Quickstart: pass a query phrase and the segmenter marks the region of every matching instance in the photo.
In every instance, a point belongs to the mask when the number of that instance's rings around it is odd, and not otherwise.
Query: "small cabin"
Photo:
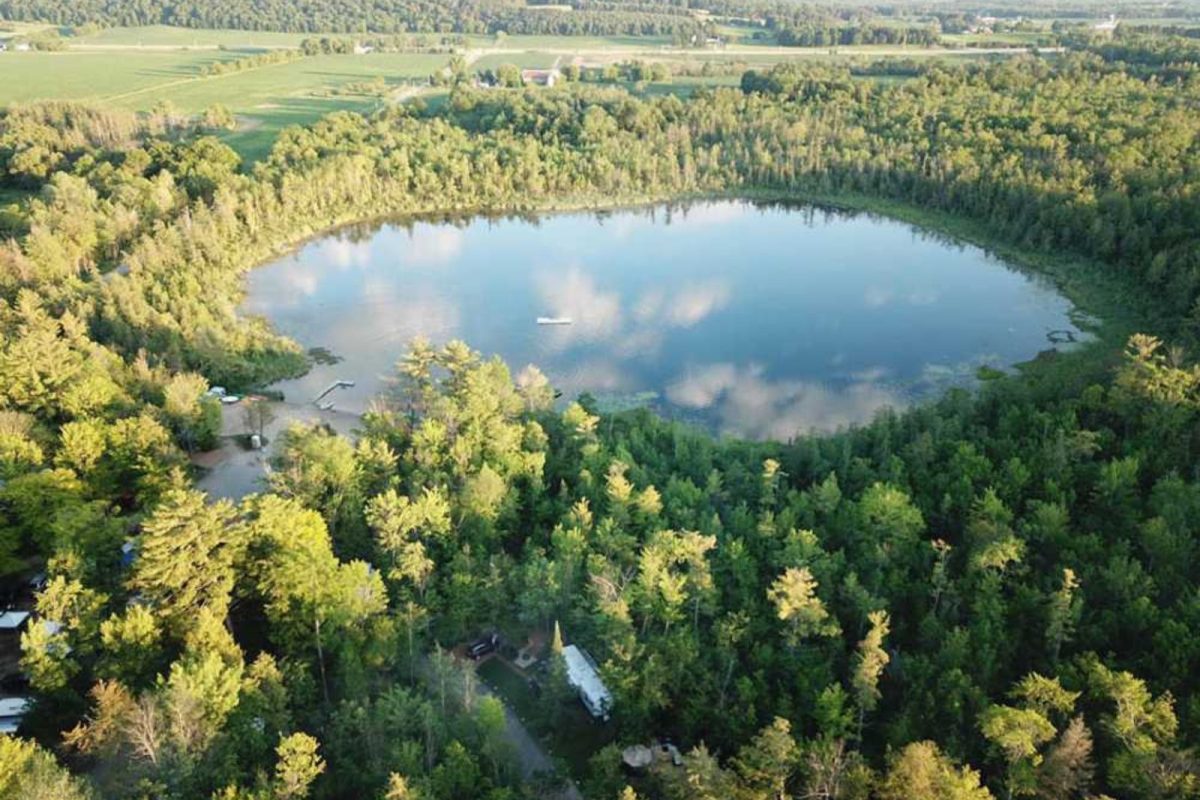
[[[569,645],[563,648],[563,656],[566,663],[568,683],[577,691],[583,704],[594,718],[608,721],[613,702],[612,696],[600,677],[598,668],[589,654],[574,645]]]

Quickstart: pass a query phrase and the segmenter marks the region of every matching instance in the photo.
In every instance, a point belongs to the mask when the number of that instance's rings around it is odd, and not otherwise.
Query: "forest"
[[[583,35],[690,36],[702,28],[685,6],[662,0],[614,0],[567,3],[568,11],[530,6],[520,0],[376,0],[366,3],[359,0],[305,0],[301,3],[276,0],[81,0],[1,0],[0,19],[42,21],[68,26],[96,25],[111,26],[170,25],[182,27],[329,33],[389,33],[426,32],[488,34],[503,31],[510,34]]]
[[[392,106],[370,116],[344,112],[283,133],[268,158],[247,170],[229,147],[178,119],[51,102],[7,109],[0,118],[0,187],[24,197],[0,211],[0,571],[15,585],[41,567],[35,622],[20,637],[20,664],[36,702],[19,735],[0,737],[0,798],[505,800],[552,795],[570,774],[585,798],[636,800],[1195,798],[1200,795],[1200,590],[1197,585],[1200,260],[1200,83],[1182,65],[1128,64],[1085,49],[1058,59],[922,66],[905,82],[857,80],[844,65],[791,65],[745,73],[740,88],[640,99],[619,88],[570,83],[553,89],[479,89],[460,73],[445,104]],[[248,269],[328,227],[383,215],[511,213],[715,196],[885,201],[970,222],[1000,247],[1072,257],[1073,280],[1105,285],[1141,331],[1070,355],[1047,353],[1016,374],[841,433],[762,443],[725,439],[639,411],[602,415],[588,396],[561,400],[536,367],[517,372],[461,342],[415,341],[353,440],[320,426],[293,426],[274,444],[270,481],[241,503],[212,500],[196,489],[187,454],[211,446],[220,412],[209,386],[251,391],[307,368],[301,347],[235,310]],[[554,732],[573,707],[558,649],[563,637],[590,650],[614,696],[612,739],[581,768],[524,776],[505,730],[505,709],[451,648],[485,630],[539,630],[556,645],[534,727]],[[621,771],[621,747],[657,738],[678,744],[682,764],[636,775]]]

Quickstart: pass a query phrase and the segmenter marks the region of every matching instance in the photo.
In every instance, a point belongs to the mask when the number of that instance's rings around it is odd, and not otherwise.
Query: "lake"
[[[324,348],[341,361],[316,364],[307,376],[277,385],[292,402],[309,402],[335,379],[355,380],[356,386],[329,395],[339,410],[361,412],[379,391],[414,335],[438,342],[459,338],[486,354],[499,354],[515,373],[534,363],[568,399],[588,391],[607,409],[645,404],[666,415],[696,422],[722,434],[778,438],[865,421],[885,405],[898,409],[956,386],[971,386],[982,364],[1002,370],[1080,334],[1072,307],[1049,282],[1012,269],[985,252],[885,218],[815,208],[728,202],[543,217],[408,222],[344,229],[250,273],[243,311],[264,316],[306,348]],[[540,316],[571,318],[572,325],[538,326]]]

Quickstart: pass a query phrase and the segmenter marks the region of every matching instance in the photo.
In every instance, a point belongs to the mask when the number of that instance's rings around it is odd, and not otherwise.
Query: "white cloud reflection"
[[[322,242],[318,245],[315,262],[325,261],[340,269],[361,268],[368,268],[371,264],[371,248],[369,242],[365,241],[356,242],[344,237],[335,237]]]
[[[711,281],[706,283],[689,284],[669,294],[664,289],[653,289],[643,294],[634,305],[634,317],[639,323],[646,324],[661,322],[680,327],[691,327],[727,305],[732,294],[727,281]]]
[[[368,352],[386,343],[398,343],[405,346],[416,336],[423,336],[434,342],[444,342],[456,336],[461,324],[461,313],[458,305],[430,286],[415,286],[403,289],[393,281],[382,279],[364,280],[361,302],[347,309],[345,321],[328,328],[336,334],[345,333],[347,341],[334,343],[346,347],[366,348]],[[350,356],[350,352],[340,351],[340,355]]]
[[[538,294],[548,315],[572,318],[573,323],[557,338],[558,350],[579,342],[612,341],[622,357],[634,357],[657,348],[667,327],[693,327],[729,303],[732,292],[727,282],[717,281],[690,283],[671,289],[656,287],[643,292],[632,304],[631,313],[626,313],[620,293],[602,288],[593,276],[577,264],[559,272],[544,272],[537,279]]]
[[[556,349],[564,349],[572,343],[583,341],[593,342],[610,338],[619,331],[622,320],[621,300],[619,294],[600,289],[593,278],[576,264],[561,272],[555,273],[542,273],[537,280],[538,293],[548,315],[572,318],[573,324],[560,330],[561,335],[555,338]]]
[[[406,266],[417,266],[421,267],[440,266],[451,262],[458,258],[464,248],[465,236],[464,231],[451,225],[417,225],[410,230],[404,252],[403,261]]]
[[[741,366],[730,363],[716,363],[692,370],[667,388],[667,399],[684,408],[702,411],[714,418],[721,432],[756,438],[787,439],[801,433],[832,430],[869,420],[874,414],[887,407],[898,409],[905,405],[904,398],[888,387],[868,379],[839,387],[801,380],[771,380],[760,365]]]

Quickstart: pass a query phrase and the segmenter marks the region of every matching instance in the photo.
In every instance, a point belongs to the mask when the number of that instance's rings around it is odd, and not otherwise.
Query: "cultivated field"
[[[157,48],[204,47],[211,48],[224,47],[234,49],[260,49],[298,47],[301,41],[310,38],[311,34],[230,30],[214,30],[179,28],[159,25],[143,27],[105,29],[92,34],[73,38],[71,42],[71,48]]]
[[[379,98],[344,93],[348,85],[380,78],[397,87],[413,82],[421,82],[446,65],[449,56],[416,54],[324,55],[217,76],[202,76],[201,69],[216,61],[244,57],[245,53],[213,50],[97,51],[71,49],[64,52],[0,53],[0,104],[53,98],[85,101],[135,110],[148,110],[165,99],[183,113],[196,114],[219,102],[239,117],[239,129],[226,137],[249,161],[263,156],[281,129],[292,124],[307,124],[337,109],[365,110],[378,106]]]

